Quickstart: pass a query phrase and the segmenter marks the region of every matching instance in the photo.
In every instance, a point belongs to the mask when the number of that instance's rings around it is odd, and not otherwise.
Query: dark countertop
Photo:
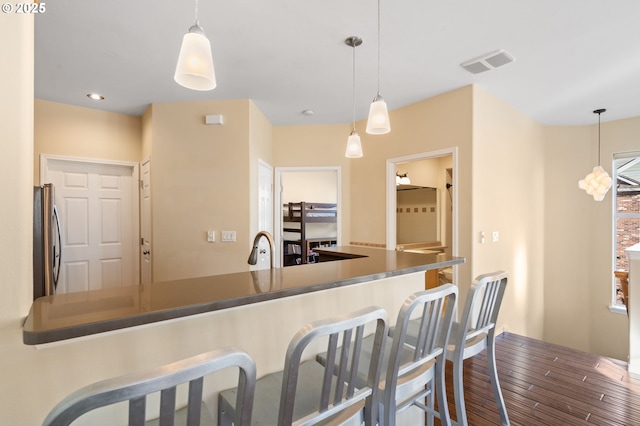
[[[30,345],[42,344],[208,312],[323,290],[417,272],[447,267],[465,262],[464,257],[439,257],[435,254],[420,254],[351,246],[316,249],[344,260],[293,266],[271,270],[251,271],[154,283],[145,285],[71,293],[42,297],[34,301],[23,328],[23,343]]]

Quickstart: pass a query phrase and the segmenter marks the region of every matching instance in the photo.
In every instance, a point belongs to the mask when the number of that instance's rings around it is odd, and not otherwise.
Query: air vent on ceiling
[[[484,72],[501,66],[513,62],[515,59],[508,52],[503,49],[501,49],[482,56],[465,62],[460,65],[469,72],[476,74]]]

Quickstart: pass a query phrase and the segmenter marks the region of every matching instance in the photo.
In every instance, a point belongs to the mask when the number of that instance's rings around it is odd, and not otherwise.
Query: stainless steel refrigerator
[[[39,297],[55,294],[60,272],[61,250],[61,240],[60,223],[55,204],[54,187],[51,183],[40,186],[34,186],[34,193],[33,264],[34,281],[33,288],[34,300]]]

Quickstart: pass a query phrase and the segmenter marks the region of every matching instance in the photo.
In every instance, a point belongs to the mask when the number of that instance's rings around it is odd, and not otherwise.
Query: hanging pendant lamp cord
[[[598,114],[598,154],[598,163],[599,167],[601,165],[600,160],[600,129],[601,123],[600,121],[601,115],[600,111]]]
[[[198,18],[198,5],[199,1],[197,0],[195,0],[195,21],[196,25],[199,25]]]
[[[380,92],[380,21],[381,23],[380,16],[380,0],[378,0],[377,5],[378,6],[377,11],[377,23],[378,27],[377,36],[378,47],[377,58],[377,63],[378,61],[377,68],[378,68],[377,83],[378,88],[377,93],[379,96]]]
[[[353,66],[352,85],[353,89],[352,93],[353,99],[352,98],[353,112],[353,130],[355,133],[355,99],[356,95],[355,94],[356,90],[355,86],[356,70],[355,43],[354,43],[352,47],[353,59]]]

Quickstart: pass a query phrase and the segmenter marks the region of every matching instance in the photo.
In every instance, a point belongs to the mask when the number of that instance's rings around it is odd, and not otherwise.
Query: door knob
[[[143,250],[143,255],[147,255],[150,254],[150,251],[146,250],[144,252]]]

